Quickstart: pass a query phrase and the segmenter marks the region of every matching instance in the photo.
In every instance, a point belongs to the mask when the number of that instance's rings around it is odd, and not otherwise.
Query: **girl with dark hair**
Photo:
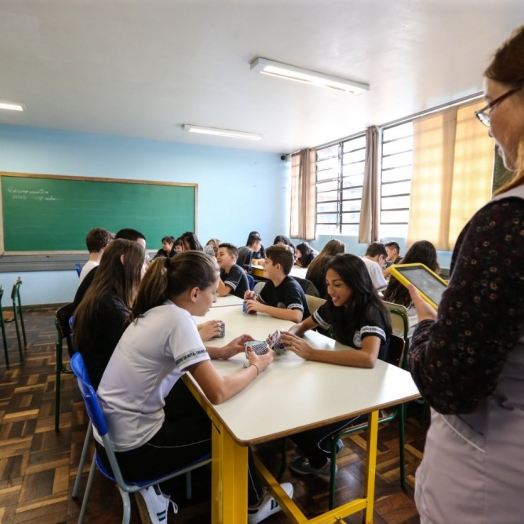
[[[120,338],[129,324],[129,312],[141,279],[145,271],[145,249],[135,241],[119,239],[110,243],[105,251],[93,281],[74,313],[73,341],[76,348],[82,353],[87,370],[94,388],[97,389],[103,373]]]
[[[201,251],[204,250],[197,236],[194,232],[185,232],[181,237],[182,243],[183,241],[184,251],[190,250]]]
[[[330,239],[321,251],[309,265],[307,270],[306,279],[312,282],[319,292],[320,298],[327,298],[327,293],[325,277],[326,265],[329,259],[333,256],[339,253],[344,253],[345,249],[345,243],[337,239]]]
[[[318,254],[307,242],[301,242],[296,247],[297,258],[296,262],[299,266],[304,268],[308,268],[310,264],[313,260]]]
[[[186,465],[209,453],[211,449],[211,421],[179,378],[186,372],[190,372],[209,400],[215,404],[221,403],[243,390],[269,365],[272,359],[271,352],[260,356],[250,351],[248,367],[230,375],[221,377],[210,362],[211,357],[228,357],[222,353],[211,354],[206,351],[193,316],[204,316],[215,301],[219,275],[218,265],[212,258],[198,251],[187,251],[171,259],[159,258],[151,263],[139,289],[131,314],[131,323],[118,344],[101,381],[98,394],[123,474],[127,478],[154,478]],[[140,491],[137,499],[144,521],[156,523],[169,506],[169,498],[162,491],[169,493],[171,483],[167,482],[160,487],[156,486]],[[258,522],[280,508],[263,489],[254,475],[251,475],[249,485],[250,522]],[[243,350],[245,335],[237,338],[237,352]],[[283,484],[285,491],[292,495],[292,484]],[[99,444],[98,448],[104,458],[104,449]]]
[[[265,257],[265,249],[261,242],[262,242],[261,236],[258,231],[253,231],[249,233],[248,238],[246,242],[246,246],[251,246],[255,242],[260,242],[257,244],[258,248],[255,252],[254,250],[251,258],[264,261]]]
[[[274,240],[273,245],[286,245],[292,248],[294,253],[295,251],[295,246],[291,240],[287,236],[281,235],[277,235]]]
[[[290,328],[289,332],[282,334],[282,341],[290,351],[305,359],[347,366],[374,368],[377,358],[386,360],[388,343],[391,332],[389,312],[375,290],[365,264],[359,257],[349,254],[337,254],[326,263],[326,282],[329,299],[311,316]],[[346,420],[316,429],[306,431],[289,437],[296,443],[301,452],[290,464],[290,469],[303,474],[330,475],[329,451],[332,446],[330,436],[349,425],[352,421]],[[325,329],[332,328],[335,340],[355,350],[341,351],[328,351],[313,349],[300,337],[307,331],[319,326]]]
[[[407,288],[392,276],[387,288],[383,293],[383,300],[404,306],[408,309],[409,319],[409,337],[411,337],[415,328],[418,323],[418,316]],[[406,253],[402,260],[402,264],[421,263],[436,273],[440,272],[440,267],[437,258],[437,253],[434,245],[428,241],[422,240],[414,243]],[[398,334],[402,337],[404,334]]]
[[[183,241],[181,237],[180,237],[175,240],[173,248],[176,252],[178,254],[184,251],[184,245]]]

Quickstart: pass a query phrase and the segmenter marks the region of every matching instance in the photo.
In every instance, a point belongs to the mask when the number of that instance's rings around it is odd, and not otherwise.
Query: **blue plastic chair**
[[[82,270],[82,265],[78,263],[76,263],[75,266],[78,276],[79,278]]]
[[[247,280],[248,278],[249,290],[252,291],[253,291],[255,286],[255,280],[253,276],[249,274],[246,274]]]
[[[84,401],[89,418],[101,438],[112,470],[106,468],[96,451],[93,458],[78,522],[82,524],[87,510],[87,503],[97,467],[104,476],[117,484],[123,501],[123,524],[128,524],[130,520],[131,508],[129,493],[134,493],[185,473],[190,484],[190,472],[211,462],[211,454],[204,455],[201,459],[161,477],[142,481],[126,482],[122,475],[114,452],[106,423],[96,393],[91,384],[81,353],[76,352],[70,362],[72,370],[77,378],[80,391]],[[190,487],[187,492],[190,498]]]

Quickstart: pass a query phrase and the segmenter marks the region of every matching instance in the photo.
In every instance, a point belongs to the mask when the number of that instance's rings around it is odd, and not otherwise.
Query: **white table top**
[[[294,265],[291,270],[289,275],[293,277],[306,278],[307,268],[304,268],[297,266]]]
[[[230,294],[226,296],[218,296],[217,294],[217,301],[211,306],[214,307],[238,306],[242,306],[243,302],[243,299],[231,294]]]
[[[290,352],[280,356],[276,355],[272,364],[242,392],[218,406],[209,405],[237,441],[244,444],[261,442],[339,420],[343,420],[353,415],[366,413],[420,397],[419,393],[409,373],[379,360],[374,369],[364,369],[306,361]],[[278,328],[291,326],[290,322],[276,319],[265,314],[247,315],[235,307],[210,309],[203,321],[220,318],[226,325],[226,336],[222,339],[215,339],[208,344],[221,346],[225,344],[238,335],[246,333],[261,341]],[[315,348],[330,350],[352,350],[329,338],[314,332],[307,332],[304,338]],[[226,361],[213,360],[215,367],[221,375],[229,375],[241,369],[246,360],[243,352]]]

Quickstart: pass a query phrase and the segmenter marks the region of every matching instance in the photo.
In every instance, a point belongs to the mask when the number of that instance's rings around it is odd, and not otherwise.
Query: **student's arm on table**
[[[288,332],[281,335],[281,340],[287,345],[287,349],[304,359],[340,365],[365,368],[374,368],[378,356],[382,340],[378,337],[374,336],[366,336],[362,341],[362,348],[358,350],[351,349],[334,351],[326,350],[319,350],[310,347],[305,340],[295,335]]]
[[[248,312],[253,311],[264,312],[276,318],[284,320],[288,320],[297,323],[301,321],[303,316],[303,311],[299,309],[295,309],[281,308],[271,306],[262,303],[257,300],[246,300],[246,305]]]
[[[211,320],[198,325],[197,326],[198,330],[203,342],[207,341],[220,334],[222,322],[219,320]]]
[[[245,342],[252,341],[254,340],[252,336],[245,334],[234,339],[226,345],[222,347],[205,346],[208,352],[209,356],[213,359],[222,359],[226,360],[235,355],[244,351],[244,346]]]
[[[226,296],[230,293],[232,289],[230,286],[226,285],[222,279],[223,278],[219,278],[218,287],[218,294],[221,296]]]
[[[208,399],[215,405],[220,404],[241,391],[261,373],[267,368],[273,359],[272,350],[263,355],[257,355],[253,352],[249,350],[249,366],[233,374],[222,377],[215,369],[212,363],[208,360],[192,365],[187,368],[201,388]]]
[[[306,332],[317,327],[319,325],[313,318],[313,316],[311,316],[306,319],[290,327],[286,332],[295,335],[299,337],[303,336]]]

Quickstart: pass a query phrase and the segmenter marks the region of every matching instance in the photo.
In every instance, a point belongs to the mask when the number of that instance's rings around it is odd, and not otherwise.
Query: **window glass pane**
[[[342,169],[343,169],[343,176],[348,176],[358,174],[362,175],[364,174],[365,164],[364,162],[356,162],[358,163],[353,163],[344,165]]]
[[[401,139],[389,142],[383,142],[383,146],[382,153],[384,155],[389,155],[403,152],[407,151],[411,151],[413,146],[413,136],[408,136],[408,137]]]
[[[321,170],[317,170],[317,181],[319,181],[329,179],[336,179],[338,176],[338,166],[336,166],[336,167],[320,171]]]
[[[338,188],[338,180],[333,181],[320,183],[317,183],[317,195],[321,192],[337,190]]]
[[[342,198],[343,200],[354,199],[361,199],[362,197],[362,187],[359,187],[355,188],[351,188],[343,190],[342,194]]]
[[[339,233],[339,229],[340,229],[338,225],[330,224],[317,224],[317,228],[316,229],[317,235],[321,234],[332,233],[332,234]]]
[[[365,148],[366,146],[366,138],[364,134],[363,136],[352,139],[347,141],[343,143],[343,151],[345,152],[361,148]]]
[[[319,161],[325,158],[329,157],[338,156],[339,146],[340,145],[336,144],[335,145],[320,149],[317,149],[317,161]]]
[[[407,223],[409,218],[409,210],[400,210],[396,211],[381,211],[381,223],[385,224],[386,223]]]
[[[408,165],[412,165],[412,152],[402,153],[387,157],[383,157],[382,162],[382,168],[384,169]]]
[[[317,193],[317,201],[318,203],[334,201],[336,202],[338,199],[338,192],[336,191],[332,191],[328,192],[322,193]]]
[[[332,214],[328,213],[317,214],[317,222],[320,223],[337,223],[337,214],[335,213]]]
[[[347,225],[342,225],[341,229],[341,233],[344,235],[349,236],[358,236],[359,227],[358,224],[345,224]]]
[[[407,234],[408,224],[380,224],[380,238],[407,238]]]
[[[405,209],[409,209],[410,198],[409,194],[405,196],[382,198],[382,209],[385,210],[399,209],[401,208]]]
[[[336,202],[332,202],[330,203],[326,203],[318,204],[317,207],[317,214],[320,213],[334,212],[336,213],[338,209],[338,203]]]
[[[383,197],[387,196],[391,196],[405,194],[410,194],[411,181],[404,182],[399,182],[388,184],[382,184],[382,195]]]
[[[360,149],[343,155],[343,162],[344,166],[346,164],[363,161],[365,160],[365,149]]]
[[[410,180],[412,176],[412,166],[410,165],[408,166],[392,169],[382,171],[382,183],[391,182],[402,180]]]
[[[343,183],[343,189],[354,187],[362,187],[364,178],[364,175],[355,175],[357,176],[345,177],[344,177],[342,181]]]
[[[383,134],[382,138],[383,142],[389,141],[395,139],[405,137],[413,134],[413,125],[411,121],[404,124],[392,127],[388,129],[383,130]]]
[[[320,161],[317,161],[316,165],[317,167],[317,173],[321,171],[327,170],[330,169],[338,169],[339,162],[338,157],[334,157],[336,158],[331,158]]]
[[[342,204],[342,210],[345,211],[360,211],[361,207],[361,200],[351,200],[347,201],[343,201]]]
[[[342,224],[349,224],[353,223],[354,224],[358,224],[359,222],[360,216],[360,212],[357,212],[353,213],[342,213]]]

